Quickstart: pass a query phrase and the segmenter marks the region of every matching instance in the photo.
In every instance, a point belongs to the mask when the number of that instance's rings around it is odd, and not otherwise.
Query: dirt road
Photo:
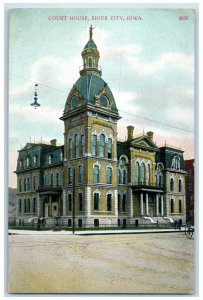
[[[185,237],[183,233],[157,234],[103,235],[92,236],[64,235],[47,235],[43,236],[39,235],[9,235],[9,257],[8,272],[9,277],[8,288],[9,292],[14,293],[109,293],[115,294],[120,293],[146,294],[151,293],[190,294],[194,293],[194,240],[190,240]]]

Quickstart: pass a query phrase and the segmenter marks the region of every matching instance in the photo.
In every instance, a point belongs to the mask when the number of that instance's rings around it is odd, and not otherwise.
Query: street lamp
[[[38,100],[37,89],[38,84],[35,84],[34,100],[34,102],[29,105],[33,106],[35,109],[40,106],[40,104],[36,101]]]

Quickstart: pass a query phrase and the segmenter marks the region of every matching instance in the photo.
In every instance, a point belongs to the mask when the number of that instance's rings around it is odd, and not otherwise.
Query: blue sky
[[[111,89],[122,117],[118,124],[118,134],[121,139],[126,138],[126,125],[134,125],[136,135],[143,131],[154,130],[154,139],[158,145],[166,143],[179,146],[185,151],[185,158],[194,158],[194,134],[189,131],[194,131],[194,34],[195,18],[193,10],[139,9],[67,9],[25,9],[11,10],[9,16],[9,158],[9,186],[16,186],[16,178],[14,172],[16,165],[17,151],[29,141],[49,140],[56,137],[59,143],[63,145],[63,122],[58,119],[62,116],[67,96],[72,86],[79,77],[79,67],[82,63],[81,53],[88,39],[88,31],[91,24],[95,27],[93,37],[100,53],[100,59],[99,63],[103,72],[102,76]],[[48,16],[88,16],[88,21],[67,21],[49,20]],[[33,102],[34,86],[35,82],[39,84],[38,89],[40,108],[34,110],[29,104]],[[185,129],[186,131],[168,127],[125,113],[123,111],[133,114]],[[107,16],[108,20],[92,21],[91,16]],[[140,16],[142,20],[137,21],[127,20],[127,16]],[[123,21],[111,20],[111,16],[123,16]],[[179,16],[188,16],[188,21],[180,21]],[[54,89],[48,88],[42,85],[46,85]]]

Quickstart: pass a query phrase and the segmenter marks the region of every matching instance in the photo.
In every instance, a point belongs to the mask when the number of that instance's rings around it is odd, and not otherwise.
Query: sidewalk
[[[123,230],[93,230],[75,231],[74,235],[105,235],[124,234],[138,234],[157,233],[169,233],[173,232],[176,233],[185,232],[185,228],[183,227],[182,226],[181,230],[177,229],[147,229],[127,230],[129,229]],[[73,235],[72,231],[63,231],[65,230],[57,231],[49,230],[45,231],[41,230],[39,231],[23,230],[19,230],[9,229],[7,234],[14,235]]]

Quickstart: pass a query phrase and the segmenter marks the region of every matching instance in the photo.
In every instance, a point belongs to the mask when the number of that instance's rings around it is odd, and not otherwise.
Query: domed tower
[[[80,69],[80,76],[73,86],[68,96],[66,101],[63,115],[60,119],[64,121],[64,179],[63,202],[63,216],[67,219],[70,227],[72,221],[73,199],[74,197],[75,217],[75,225],[79,227],[98,226],[105,224],[109,225],[117,223],[117,122],[120,118],[114,97],[107,83],[101,78],[102,72],[98,63],[100,55],[96,45],[93,39],[93,29],[91,25],[89,29],[89,39],[82,52],[83,65]],[[75,187],[73,190],[73,175],[75,172]]]

